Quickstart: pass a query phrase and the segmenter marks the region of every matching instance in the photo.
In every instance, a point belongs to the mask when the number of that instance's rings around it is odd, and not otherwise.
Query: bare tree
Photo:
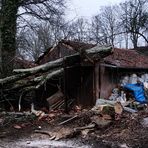
[[[80,41],[82,42],[86,42],[87,40],[88,23],[86,19],[82,18],[78,18],[78,19],[74,21],[67,26],[69,26],[67,32],[68,32],[67,37],[68,38],[74,40]]]
[[[146,37],[143,35],[146,30],[148,24],[147,23],[148,16],[147,7],[146,5],[148,4],[147,1],[148,0],[130,0],[125,2],[120,5],[123,13],[121,16],[122,23],[125,31],[128,33],[130,33],[130,37],[132,41],[134,47],[136,48],[138,45],[138,40],[140,36],[143,36],[144,39]]]
[[[92,19],[92,39],[96,41],[96,43],[109,44],[114,45],[115,43],[116,35],[119,31],[119,23],[118,16],[116,12],[115,6],[106,6],[108,7],[103,7],[98,15],[94,16]]]
[[[62,16],[58,16],[56,17],[55,18],[54,23],[51,23],[47,21],[43,22],[39,22],[36,25],[32,24],[25,29],[23,28],[19,29],[19,32],[17,36],[17,40],[18,50],[17,55],[22,56],[25,58],[30,58],[31,61],[32,59],[35,61],[37,60],[41,53],[45,52],[47,49],[55,44],[57,44],[59,41],[60,40],[64,38],[66,34],[64,33],[66,32],[65,29],[67,25],[66,24]]]
[[[91,40],[98,44],[98,43],[102,42],[100,40],[101,35],[102,37],[101,30],[101,20],[100,15],[97,15],[93,17],[92,20],[90,32],[91,36]]]
[[[0,72],[3,77],[10,75],[13,69],[13,60],[15,56],[16,48],[16,35],[17,21],[18,17],[20,19],[27,20],[28,16],[35,18],[36,18],[36,21],[33,21],[36,23],[38,19],[41,20],[45,20],[51,22],[49,23],[54,23],[55,17],[60,14],[62,15],[64,11],[62,11],[64,8],[64,0],[12,0],[2,0],[1,15],[0,31],[1,37],[1,63],[1,72]],[[23,9],[22,10],[18,12],[19,8]]]

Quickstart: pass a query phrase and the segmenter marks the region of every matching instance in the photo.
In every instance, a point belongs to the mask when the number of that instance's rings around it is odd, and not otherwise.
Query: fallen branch
[[[55,76],[62,74],[64,71],[64,69],[62,68],[60,69],[59,69],[48,74],[36,87],[36,89],[40,88],[46,81],[54,77]]]
[[[63,58],[58,59],[54,61],[49,62],[45,64],[31,68],[25,69],[14,69],[13,72],[18,73],[28,73],[32,74],[36,73],[40,71],[46,71],[50,69],[62,66],[65,58],[68,57],[78,55],[80,55],[80,53],[78,53],[68,56],[66,56]],[[108,55],[112,52],[112,48],[111,46],[105,47],[107,46],[101,47],[103,46],[97,46],[86,50],[85,53],[89,55],[94,55],[95,53],[96,58],[98,55],[98,58],[103,58]]]
[[[77,115],[75,115],[75,116],[68,119],[58,124],[61,125],[62,125],[71,121],[74,119],[75,119],[79,116]]]
[[[10,83],[18,80],[22,78],[24,78],[28,76],[28,74],[20,73],[22,74],[15,75],[1,79],[0,80],[0,84],[3,85],[7,83]]]
[[[95,127],[96,125],[97,124],[93,123],[91,124],[90,124],[86,126],[74,128],[74,131],[78,131],[87,129],[91,129]]]
[[[58,59],[54,61],[49,62],[45,64],[31,68],[25,69],[14,69],[13,72],[18,73],[25,73],[34,74],[41,71],[43,72],[44,70],[44,72],[50,69],[58,67],[62,65],[64,60],[64,58],[59,58],[61,59]]]

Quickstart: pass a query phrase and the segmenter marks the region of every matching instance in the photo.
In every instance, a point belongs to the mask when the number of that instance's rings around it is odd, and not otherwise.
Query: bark
[[[57,70],[56,70],[48,74],[36,87],[37,90],[39,88],[46,83],[46,81],[50,79],[63,73],[64,71],[64,69],[62,68]]]
[[[15,56],[16,46],[16,22],[17,18],[18,4],[19,0],[2,0],[1,18],[0,30],[1,30],[1,60],[2,69],[1,73],[2,77],[5,77],[11,75],[13,70],[13,61]]]
[[[17,73],[28,73],[32,74],[36,73],[40,71],[46,71],[50,69],[62,66],[65,58],[62,58],[58,59],[54,61],[49,62],[45,64],[32,68],[24,69],[14,69],[14,72]],[[92,58],[98,59],[103,58],[111,54],[112,50],[112,47],[110,46],[107,47],[103,46],[105,47],[99,46],[97,46],[90,49],[87,49],[84,54],[89,55],[87,56],[92,56]],[[69,56],[79,55],[82,53],[77,53],[73,55],[71,55]]]
[[[38,72],[44,72],[49,70],[53,68],[55,68],[61,66],[62,66],[64,60],[65,59],[61,58],[59,59],[58,59],[54,61],[49,62],[42,65],[31,68],[25,69],[14,69],[13,71],[16,73],[25,73],[34,74]]]
[[[8,77],[4,78],[5,79],[0,79],[0,83],[1,85],[4,84],[13,82],[20,79],[28,76],[31,75],[41,72],[45,72],[51,69],[63,66],[63,63],[65,58],[62,58],[58,59],[54,61],[49,62],[45,64],[31,68],[25,69],[15,69],[14,72],[17,73],[21,73],[19,74]],[[103,58],[108,55],[111,54],[112,50],[112,47],[108,47],[96,46],[96,47],[86,50],[85,53],[86,54],[92,58],[98,59]],[[36,78],[36,81],[41,81],[39,80],[43,78],[43,76],[39,76],[41,77]],[[77,54],[73,54],[75,55],[79,55],[81,53],[75,53]],[[61,71],[63,72],[62,68]],[[47,78],[48,80],[48,77]]]
[[[29,75],[22,73],[20,74],[11,76],[1,79],[0,80],[0,84],[3,85],[7,83],[10,83],[15,81],[20,80],[20,79],[25,77]]]

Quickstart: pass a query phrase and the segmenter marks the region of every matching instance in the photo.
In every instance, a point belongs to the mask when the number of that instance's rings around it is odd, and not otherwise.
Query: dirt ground
[[[74,147],[87,148],[114,148],[118,147],[127,148],[148,148],[148,127],[142,124],[144,118],[148,117],[148,112],[138,112],[138,114],[123,113],[121,119],[117,121],[113,121],[110,125],[104,128],[96,128],[92,130],[85,134],[80,133],[69,136],[71,137],[62,136],[67,132],[66,130],[72,129],[79,126],[80,127],[89,124],[90,120],[87,116],[74,120],[68,123],[63,125],[58,124],[64,119],[60,115],[55,117],[52,120],[48,118],[40,120],[36,117],[31,115],[27,116],[23,116],[7,115],[0,115],[0,148],[60,148],[70,148]],[[50,140],[48,134],[35,133],[36,130],[42,130],[47,131],[54,135],[55,134],[62,137],[60,140]]]

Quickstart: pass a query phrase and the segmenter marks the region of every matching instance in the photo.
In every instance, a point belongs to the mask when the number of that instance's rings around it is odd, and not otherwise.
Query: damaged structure
[[[2,96],[7,96],[7,100],[12,99],[12,94],[16,94],[13,96],[14,100],[18,99],[19,105],[19,111],[20,109],[21,103],[24,98],[38,104],[40,107],[45,105],[47,100],[50,105],[52,99],[56,95],[62,96],[57,92],[62,92],[63,100],[58,100],[58,105],[55,106],[64,106],[68,107],[68,104],[74,103],[79,104],[83,106],[91,106],[95,104],[95,94],[94,89],[95,85],[94,78],[94,66],[96,62],[109,55],[112,53],[112,46],[100,46],[90,45],[86,46],[86,44],[81,44],[74,49],[72,46],[67,43],[63,43],[62,40],[56,47],[50,48],[49,53],[44,54],[43,57],[47,55],[51,55],[51,54],[56,55],[53,59],[41,63],[38,61],[41,65],[26,69],[14,69],[15,75],[10,76],[0,80],[1,87],[1,91],[4,95]],[[61,43],[62,47],[59,46]],[[66,55],[66,50],[68,52]],[[77,43],[74,44],[77,45]]]
[[[135,50],[131,50],[114,48],[114,49],[110,46],[101,46],[73,41],[61,40],[57,45],[50,48],[37,60],[35,65],[40,65],[29,69],[17,69],[13,71],[18,75],[12,77],[0,80],[0,83],[5,94],[8,91],[13,93],[19,89],[24,86],[24,84],[16,86],[12,85],[7,88],[7,85],[3,85],[18,80],[21,78],[26,78],[24,80],[26,88],[20,91],[19,103],[23,95],[31,91],[31,94],[26,96],[29,96],[35,93],[34,99],[36,103],[42,107],[42,104],[48,104],[54,109],[58,106],[66,106],[66,108],[73,103],[79,105],[83,107],[91,107],[95,105],[97,99],[101,98],[108,99],[111,94],[113,89],[119,86],[123,77],[128,76],[134,73],[140,76],[145,73],[147,73],[148,67],[148,63],[146,55],[141,54]]]
[[[108,99],[111,94],[113,89],[119,86],[123,77],[128,75],[129,76],[134,73],[140,76],[145,73],[147,73],[148,67],[147,55],[143,55],[136,50],[121,49],[115,48],[107,56],[99,58],[91,57],[84,57],[87,59],[83,60],[84,55],[83,51],[96,46],[97,45],[83,43],[72,41],[68,41],[62,40],[55,48],[51,48],[40,57],[37,62],[38,64],[42,64],[60,58],[58,57],[63,57],[68,56],[65,63],[64,82],[64,91],[68,100],[72,98],[77,102],[75,103],[85,107],[89,107],[93,106],[98,98],[103,98]],[[78,52],[82,55],[80,56],[69,56],[74,53]]]

